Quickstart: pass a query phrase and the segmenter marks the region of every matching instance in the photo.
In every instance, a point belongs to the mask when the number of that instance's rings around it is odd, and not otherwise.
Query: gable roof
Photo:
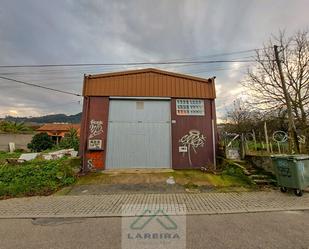
[[[62,123],[49,123],[45,124],[36,130],[37,131],[41,132],[45,132],[50,136],[62,136],[62,137],[72,128],[76,130],[77,132],[77,136],[80,136],[80,124]]]
[[[154,68],[144,68],[146,69],[141,69],[124,71],[114,72],[101,74],[89,75],[87,77],[92,79],[95,78],[100,78],[116,76],[127,75],[135,74],[148,73],[150,72],[159,74],[172,76],[181,78],[199,81],[204,82],[209,82],[209,79],[202,78],[194,76],[183,74],[172,72]]]
[[[72,128],[79,130],[80,128],[80,124],[61,123],[60,123],[49,123],[45,124],[36,130],[39,131],[68,131]]]
[[[99,74],[85,76],[84,80],[83,93],[84,96],[112,96],[161,97],[176,97],[199,98],[206,98],[213,99],[216,97],[215,90],[214,78],[206,79],[188,75],[165,71],[152,68],[147,68],[145,69]]]

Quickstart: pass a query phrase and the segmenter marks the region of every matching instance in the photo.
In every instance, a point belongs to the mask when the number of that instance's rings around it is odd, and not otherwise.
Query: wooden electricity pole
[[[270,152],[269,143],[268,134],[266,120],[264,123],[264,130],[266,143],[266,147],[268,154]]]
[[[274,44],[274,49],[275,57],[278,68],[283,91],[285,100],[286,101],[288,118],[288,123],[289,143],[289,148],[290,152],[293,152],[298,153],[297,135],[293,119],[290,96],[287,90],[287,89],[283,73],[282,71],[281,62],[279,58],[278,46]]]

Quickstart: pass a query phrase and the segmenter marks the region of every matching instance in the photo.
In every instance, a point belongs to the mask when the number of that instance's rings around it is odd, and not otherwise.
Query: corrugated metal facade
[[[132,96],[155,97],[167,97],[190,98],[200,98],[215,99],[215,91],[214,80],[210,79],[204,79],[180,74],[172,73],[150,68],[150,69],[128,71],[124,72],[103,74],[91,76],[91,75],[85,77],[83,93],[84,96]]]
[[[84,77],[84,101],[81,134],[80,153],[83,160],[83,171],[100,170],[108,168],[155,167],[171,167],[175,169],[198,168],[215,164],[216,138],[215,93],[214,79],[203,79],[185,75],[172,73],[154,69],[138,70],[89,76]],[[183,112],[187,106],[188,101],[194,104],[188,109],[196,111],[196,103],[203,102],[203,112],[197,116],[194,112]],[[179,106],[176,101],[183,101]],[[128,105],[114,106],[123,103]],[[151,105],[146,105],[147,100]],[[154,104],[157,100],[158,105]]]
[[[110,103],[107,139],[107,151],[106,169],[125,168],[171,168],[171,128],[170,101],[165,101],[147,100],[143,101],[137,100],[111,100]]]

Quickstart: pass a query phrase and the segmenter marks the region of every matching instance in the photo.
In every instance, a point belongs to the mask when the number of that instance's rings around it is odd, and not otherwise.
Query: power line
[[[27,82],[14,79],[1,76],[0,77],[0,78],[5,80],[12,81],[17,83],[26,85],[34,87],[42,88],[43,89],[52,91],[61,93],[66,94],[77,96],[79,97],[82,96],[82,95],[75,93],[70,92],[57,89],[52,88],[39,85],[32,83]]]
[[[67,72],[63,71],[63,72],[61,70],[53,72],[48,72],[37,70],[39,71],[31,72],[0,72],[1,75],[6,76],[23,76],[21,77],[30,76],[42,76],[45,80],[54,80],[73,79],[80,79],[80,76],[84,74],[85,71],[82,70],[74,72]],[[87,71],[88,74],[93,74],[103,72],[113,72],[113,70],[99,69],[92,69],[91,71]],[[213,67],[208,67],[207,69],[215,71],[217,70],[217,68],[223,69],[230,70],[230,67],[226,67],[222,65],[218,65]],[[185,65],[188,67],[183,69],[186,70],[190,70],[189,66],[190,67],[194,67],[192,69],[204,68],[203,65],[198,65],[195,64],[191,65]],[[177,69],[181,65],[177,65],[172,67],[172,69]],[[169,70],[169,67],[164,67],[165,70]],[[54,76],[50,78],[44,78],[45,77],[49,77]],[[64,73],[62,74],[60,76],[60,73]]]
[[[207,55],[202,56],[190,57],[179,59],[175,59],[176,61],[179,60],[185,60],[201,58],[207,58],[220,57],[224,56],[228,55],[226,56],[237,54],[247,53],[251,52],[250,53],[254,52],[258,50],[262,50],[262,48],[256,48],[258,49],[253,49],[237,51],[222,53]],[[235,59],[243,59],[241,58],[232,58]]]
[[[60,107],[70,105],[72,104],[76,104],[81,105],[81,100],[77,101],[73,101],[62,103],[57,104],[53,105],[49,105],[42,108],[44,109],[47,108],[51,109],[49,108]]]
[[[50,76],[52,75],[46,76],[39,74],[35,74],[36,76],[41,78],[41,81],[44,81],[44,86],[53,84],[53,86],[57,85],[61,85],[61,86],[65,83],[66,85],[70,85],[75,84],[80,81],[80,80],[82,76],[80,75],[73,76],[73,75],[68,76],[68,75],[60,77],[56,76],[54,77]],[[202,65],[194,65],[199,67],[195,68],[190,68],[182,70],[182,73],[197,74],[209,72],[226,71],[232,71],[230,70],[237,71],[241,71],[242,69],[248,67],[243,65],[238,68],[226,68],[221,66],[217,66],[213,68],[204,68],[200,66]],[[6,73],[5,76],[11,76],[9,77],[19,76],[23,77],[26,76],[22,74]],[[30,84],[35,84],[36,80],[28,79],[25,81],[29,81],[27,80],[34,82]],[[102,73],[102,71],[98,72],[93,72],[94,74],[97,73]],[[168,71],[168,68],[163,68]]]
[[[269,47],[264,47],[266,48],[258,48],[254,49],[242,50],[216,54],[201,56],[183,58],[177,59],[173,59],[172,61],[147,62],[136,62],[114,63],[81,63],[59,64],[51,64],[21,65],[0,65],[0,68],[19,68],[42,67],[71,67],[94,66],[118,66],[151,65],[155,65],[176,64],[195,64],[218,63],[222,63],[245,62],[254,62],[254,60],[239,60],[235,61],[235,57],[234,60],[226,60],[204,61],[197,61],[191,60],[189,59],[205,58],[222,57],[220,56],[239,54],[252,52],[260,50],[266,49]]]
[[[255,62],[255,60],[203,60],[199,61],[169,61],[163,62],[165,61],[157,62],[142,62],[120,63],[79,63],[73,64],[75,63],[69,64],[48,64],[26,65],[0,65],[0,68],[20,68],[49,67],[72,67],[93,66],[129,66],[150,65],[167,65],[188,64],[204,64],[225,63],[238,63]]]
[[[72,67],[50,68],[46,67],[44,68],[36,67],[27,69],[25,68],[12,68],[3,68],[8,70],[0,72],[0,75],[4,75],[10,77],[10,76],[21,75],[35,75],[60,73],[67,74],[67,73],[74,74],[83,74],[86,72],[87,74],[96,73],[98,70],[103,71],[108,71],[119,70],[123,69],[128,70],[125,68],[134,68],[139,66],[128,66],[130,67],[122,66],[108,66],[104,67],[98,66],[93,66],[91,67],[89,66],[85,68],[81,67]],[[171,65],[174,67],[172,68],[195,67],[203,66],[203,64],[197,64],[187,63],[189,64],[185,64]],[[237,58],[233,58],[233,60],[239,60],[243,59],[252,58],[253,57],[245,57]],[[169,65],[163,65],[164,68],[171,66]],[[211,64],[214,65],[216,64]]]
[[[187,60],[201,58],[205,58],[220,57],[225,55],[229,55],[246,53],[253,52],[259,50],[266,49],[264,48],[255,48],[257,49],[252,49],[236,51],[208,55],[202,56],[190,57],[177,59],[173,59],[172,61],[163,62],[165,61],[159,62],[137,62],[115,63],[82,63],[60,64],[48,64],[26,65],[0,65],[0,68],[21,67],[59,67],[80,66],[124,66],[141,65],[162,64],[180,64],[201,63],[220,63],[239,62],[248,62],[246,61],[237,61],[229,60],[207,61],[180,61],[183,60]]]

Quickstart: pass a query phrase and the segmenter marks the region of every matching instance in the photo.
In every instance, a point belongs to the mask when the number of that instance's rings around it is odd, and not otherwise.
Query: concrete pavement
[[[259,212],[276,211],[299,210],[309,210],[309,194],[305,193],[303,197],[297,197],[290,193],[284,194],[279,191],[271,191],[267,192],[253,192],[231,193],[204,193],[192,194],[186,193],[164,194],[121,194],[99,195],[67,196],[34,197],[10,199],[0,201],[0,218],[27,218],[50,217],[113,217],[122,216],[122,206],[136,204],[142,207],[146,205],[159,205],[163,204],[168,208],[173,208],[172,212],[175,214],[184,212],[189,215],[204,214],[221,214],[238,213]]]

